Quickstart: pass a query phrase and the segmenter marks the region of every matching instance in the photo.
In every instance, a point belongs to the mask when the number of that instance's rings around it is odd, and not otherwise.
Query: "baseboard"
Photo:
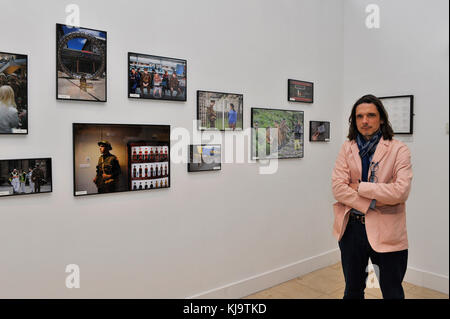
[[[447,294],[449,294],[449,277],[418,269],[412,267],[408,267],[405,276],[404,281],[419,286],[431,289]]]
[[[232,299],[241,298],[269,288],[284,282],[309,273],[316,270],[332,265],[340,261],[340,253],[339,249],[335,249],[326,252],[319,255],[307,258],[257,275],[234,282],[224,286],[207,291],[188,297],[188,299],[195,298],[218,299]]]

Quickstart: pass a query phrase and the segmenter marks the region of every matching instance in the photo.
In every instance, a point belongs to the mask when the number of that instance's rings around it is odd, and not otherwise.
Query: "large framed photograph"
[[[395,134],[413,134],[413,114],[414,95],[403,95],[401,96],[395,96],[379,97],[383,104],[388,114],[389,120],[392,126],[393,130]]]
[[[295,111],[275,109],[257,108],[251,108],[252,139],[252,159],[269,159],[276,158],[280,159],[291,158],[302,158],[304,155],[304,111]]]
[[[73,123],[74,196],[97,194],[163,188],[170,187],[170,125],[103,124]]]
[[[288,101],[294,102],[313,103],[314,101],[314,83],[312,82],[302,81],[298,80],[288,79]]]
[[[136,53],[128,53],[128,97],[132,98],[149,99],[163,100],[182,101],[186,101],[187,89],[187,60]]]
[[[0,134],[28,134],[28,79],[27,77],[28,59],[27,55],[11,53],[0,52]]]
[[[0,197],[5,196],[22,195],[52,192],[52,167],[51,158],[34,158],[32,159],[10,159],[0,160]]]
[[[197,113],[198,129],[203,130],[234,131],[239,131],[243,130],[243,95],[239,94],[207,91],[197,91]]]
[[[327,142],[330,140],[330,122],[326,121],[310,121],[310,128],[309,141],[314,142],[318,141]]]
[[[85,28],[80,28],[56,23],[56,98],[62,100],[94,101],[99,102],[106,102],[107,84],[107,32],[103,31]]]
[[[210,145],[189,145],[189,153],[188,172],[209,171],[221,170],[221,144],[212,144]]]

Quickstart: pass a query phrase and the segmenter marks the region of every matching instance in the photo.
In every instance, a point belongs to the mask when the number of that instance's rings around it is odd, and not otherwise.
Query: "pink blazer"
[[[348,184],[358,182],[362,175],[362,166],[356,141],[347,141],[343,144],[336,161],[332,176],[332,191],[337,202],[333,205],[334,211],[334,218],[333,233],[338,241],[342,238],[348,222],[350,209],[354,208],[365,214],[365,224],[368,240],[372,248],[378,252],[392,252],[408,249],[406,222],[406,211],[405,204],[410,191],[412,176],[412,169],[409,148],[403,143],[394,139],[390,141],[381,138],[373,156],[372,162],[379,162],[378,169],[376,175],[378,179],[377,183],[361,182],[356,192]],[[376,205],[375,209],[368,209],[372,199],[376,199]]]

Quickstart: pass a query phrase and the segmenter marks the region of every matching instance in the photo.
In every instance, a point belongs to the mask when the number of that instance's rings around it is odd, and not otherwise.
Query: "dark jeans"
[[[341,260],[346,284],[344,296],[344,299],[364,299],[364,291],[366,284],[368,260],[371,259],[382,293],[384,299],[404,299],[404,293],[402,283],[407,267],[408,250],[394,252],[382,253],[375,252],[369,244],[365,227],[363,223],[350,217],[347,227],[343,236],[339,242],[339,246],[341,251]]]

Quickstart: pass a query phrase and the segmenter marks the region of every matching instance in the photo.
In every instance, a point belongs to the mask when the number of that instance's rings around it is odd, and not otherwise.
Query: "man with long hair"
[[[337,201],[334,205],[334,221],[333,232],[338,241],[341,252],[341,261],[346,285],[343,299],[363,299],[368,269],[368,261],[370,257],[379,282],[384,299],[404,299],[402,283],[407,267],[408,247],[405,204],[410,191],[412,176],[412,169],[409,149],[405,144],[393,138],[393,130],[389,122],[388,115],[381,101],[373,95],[365,95],[354,104],[349,120],[348,140],[343,144],[336,161],[332,176],[332,192]]]

